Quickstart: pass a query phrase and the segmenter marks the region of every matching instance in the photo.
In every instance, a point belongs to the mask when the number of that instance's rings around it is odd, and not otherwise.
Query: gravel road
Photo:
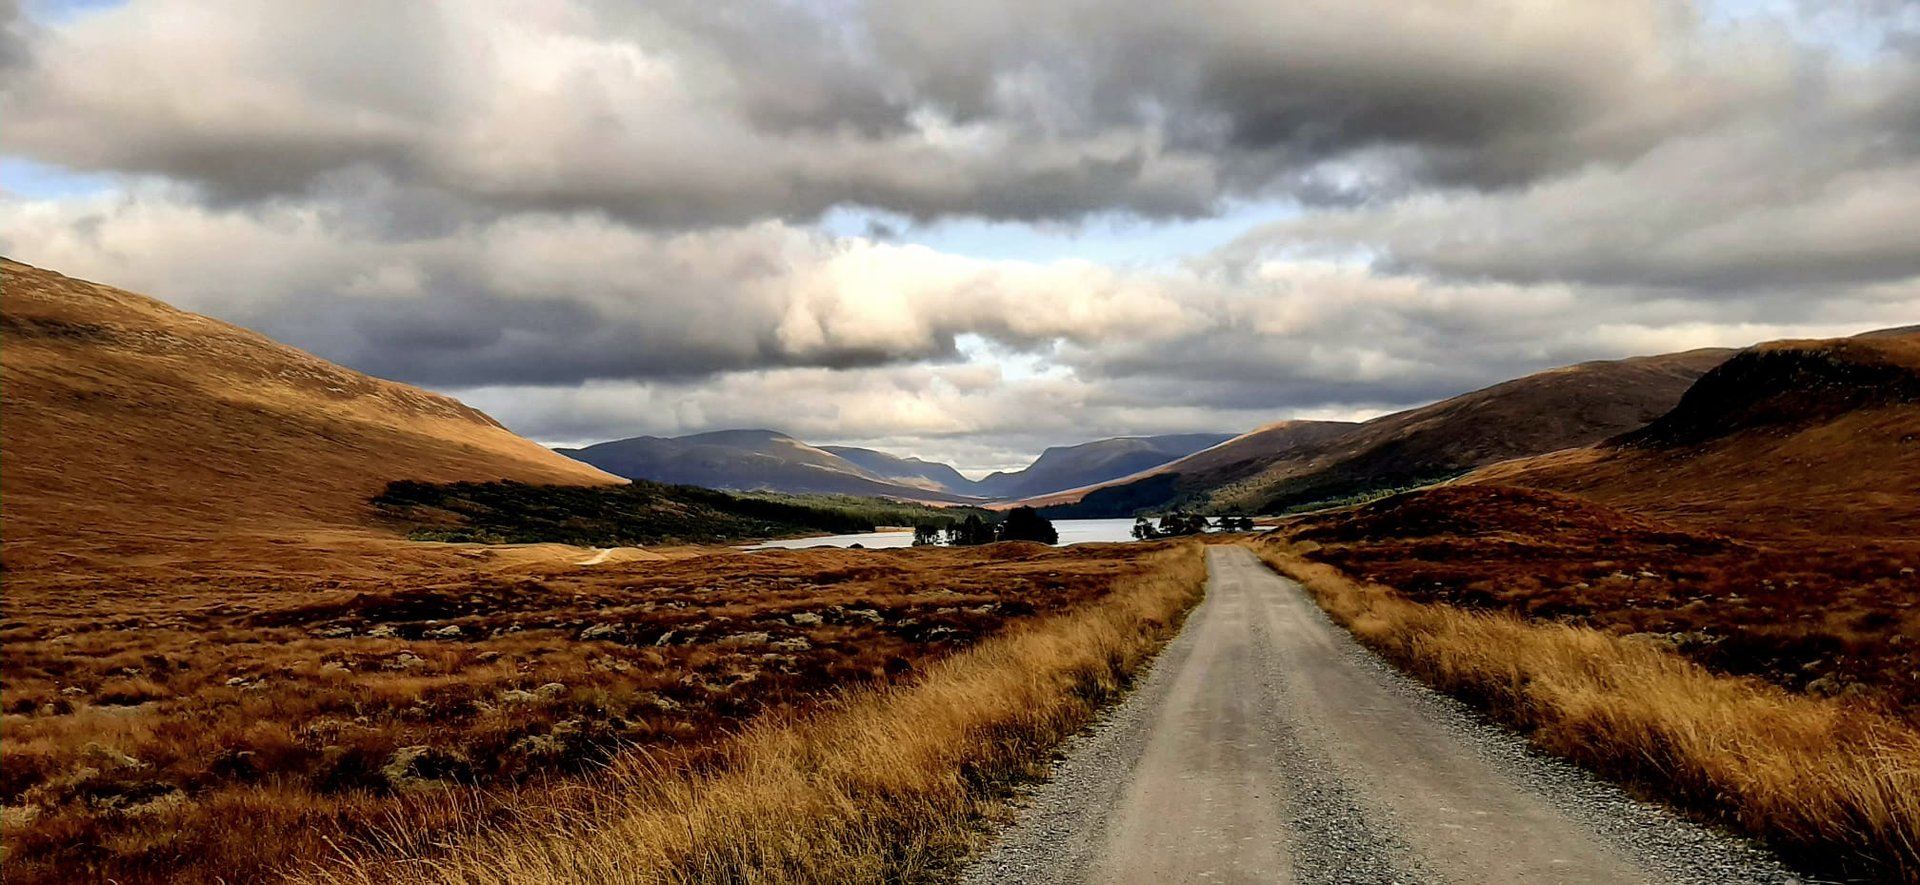
[[[1521,739],[1477,721],[1462,706],[1398,674],[1333,625],[1294,582],[1276,575],[1243,547],[1212,547],[1208,595],[1133,694],[1065,749],[1050,781],[1037,789],[988,851],[962,874],[966,883],[1473,883],[1794,883],[1802,881],[1760,850],[1642,803],[1564,763],[1532,753]]]

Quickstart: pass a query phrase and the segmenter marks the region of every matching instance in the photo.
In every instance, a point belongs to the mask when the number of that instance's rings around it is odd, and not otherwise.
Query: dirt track
[[[1328,621],[1296,584],[1272,573],[1244,548],[1216,547],[1209,551],[1210,594],[1134,695],[1074,746],[1017,819],[966,875],[966,882],[1160,882],[1535,883],[1793,882],[1791,874],[1750,846],[1675,819],[1557,762],[1529,755],[1517,739],[1475,722],[1456,705],[1395,674]]]

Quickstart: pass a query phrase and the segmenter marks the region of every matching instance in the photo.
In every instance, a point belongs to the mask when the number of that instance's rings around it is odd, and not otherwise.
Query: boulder
[[[467,769],[467,759],[459,753],[424,745],[413,745],[396,749],[381,768],[380,773],[390,787],[401,792],[418,790],[439,786],[441,782],[452,779]]]

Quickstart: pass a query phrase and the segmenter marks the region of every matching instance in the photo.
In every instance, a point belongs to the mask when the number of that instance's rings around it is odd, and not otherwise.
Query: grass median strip
[[[1580,627],[1409,601],[1385,586],[1355,582],[1331,566],[1308,561],[1285,542],[1266,542],[1256,549],[1268,565],[1302,583],[1326,611],[1364,643],[1407,672],[1529,736],[1536,745],[1654,797],[1736,827],[1815,872],[1896,882],[1920,880],[1920,735],[1905,723],[1843,701],[1795,694],[1755,679],[1717,675],[1667,650]]]

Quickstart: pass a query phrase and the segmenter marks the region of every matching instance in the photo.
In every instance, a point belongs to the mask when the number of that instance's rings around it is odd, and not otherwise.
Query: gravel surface
[[[1804,881],[1749,843],[1684,821],[1661,807],[1641,802],[1564,762],[1532,752],[1524,740],[1480,721],[1466,707],[1401,675],[1330,622],[1295,583],[1275,575],[1243,548],[1211,548],[1209,594],[1130,695],[1063,748],[1052,779],[1031,792],[1014,820],[961,878],[968,883],[1167,882],[1431,883],[1795,883]]]

